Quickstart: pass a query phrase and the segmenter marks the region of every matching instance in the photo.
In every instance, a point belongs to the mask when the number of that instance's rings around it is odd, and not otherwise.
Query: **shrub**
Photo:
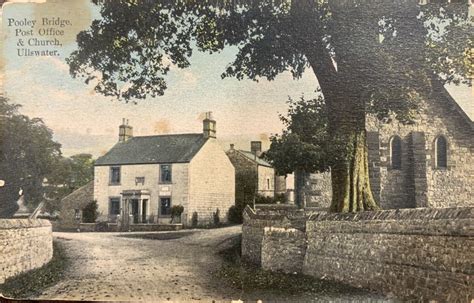
[[[198,223],[198,214],[197,212],[193,212],[191,221],[191,225],[193,228],[197,227]]]
[[[274,200],[279,202],[282,203],[286,203],[287,201],[287,197],[285,193],[279,193],[281,194],[276,194]]]
[[[220,224],[220,211],[217,207],[216,212],[213,213],[213,222],[214,226],[219,226]]]
[[[171,212],[172,222],[174,222],[175,218],[179,218],[179,222],[180,222],[181,216],[184,210],[184,207],[181,205],[174,205],[173,207],[172,205]]]
[[[255,204],[272,204],[276,203],[276,202],[273,197],[270,197],[257,194],[255,198]]]
[[[82,222],[85,223],[93,223],[97,220],[98,216],[98,206],[97,201],[92,201],[83,208],[82,213]]]
[[[228,218],[229,222],[237,224],[239,224],[243,223],[243,208],[235,205],[229,208],[228,214]]]
[[[282,203],[286,203],[286,196],[283,192],[282,194],[277,194],[273,197],[270,197],[257,194],[255,198],[255,204],[276,204],[277,202]]]

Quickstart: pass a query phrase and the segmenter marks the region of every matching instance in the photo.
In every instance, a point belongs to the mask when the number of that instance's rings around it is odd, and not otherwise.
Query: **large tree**
[[[195,44],[199,51],[217,52],[228,46],[238,46],[238,52],[234,61],[230,63],[221,76],[229,77],[272,80],[280,73],[289,71],[298,79],[308,67],[314,72],[328,108],[328,129],[333,146],[337,146],[331,166],[333,195],[332,211],[352,211],[377,209],[369,184],[365,125],[366,112],[373,112],[382,120],[392,115],[403,122],[409,122],[416,111],[420,99],[430,97],[432,80],[445,83],[461,81],[468,71],[466,50],[472,48],[472,23],[468,22],[468,1],[438,1],[421,6],[418,0],[260,0],[189,0],[185,1],[95,0],[103,18],[94,21],[89,29],[80,33],[77,38],[79,48],[68,60],[73,77],[85,77],[86,83],[93,82],[97,92],[128,101],[163,95],[166,88],[166,76],[171,64],[181,68],[188,68]]]
[[[24,194],[26,203],[28,207],[33,208],[44,198],[45,188],[43,183],[45,179],[51,172],[54,165],[60,157],[60,144],[54,141],[52,137],[52,131],[45,125],[41,119],[35,118],[30,118],[18,112],[19,105],[9,103],[7,99],[0,95],[0,179],[5,181],[4,187],[0,187],[0,217],[7,217],[13,214],[17,208],[16,202],[19,197],[19,192],[21,188]]]
[[[290,97],[288,103],[289,107],[287,115],[280,115],[280,119],[285,127],[281,135],[274,135],[270,137],[271,144],[269,150],[263,153],[263,157],[270,162],[275,169],[278,175],[286,175],[294,172],[296,181],[296,192],[295,201],[299,206],[303,206],[303,191],[304,183],[309,173],[329,171],[331,165],[331,161],[334,159],[332,150],[333,144],[329,137],[327,108],[324,102],[323,96],[319,93],[317,98],[306,100],[303,96],[299,99],[295,100]]]

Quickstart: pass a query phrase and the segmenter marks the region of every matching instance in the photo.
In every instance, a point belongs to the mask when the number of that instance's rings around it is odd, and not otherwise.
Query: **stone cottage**
[[[369,170],[372,192],[382,208],[387,209],[425,207],[441,207],[474,206],[474,124],[468,115],[464,112],[441,84],[434,82],[431,97],[421,103],[421,110],[414,124],[405,125],[395,120],[390,123],[382,123],[372,117],[367,118],[367,131],[369,154]],[[303,201],[306,206],[325,208],[329,206],[331,199],[331,190],[330,173],[324,174],[311,174],[305,178],[304,193]]]
[[[94,190],[94,182],[90,180],[90,182],[74,191],[62,199],[60,203],[60,214],[58,222],[58,227],[62,230],[76,230],[79,226],[82,219],[82,210],[90,203],[94,200],[93,194]]]
[[[245,195],[251,194],[246,192],[245,187],[249,187],[245,184],[249,179],[256,183],[251,187],[255,187],[257,194],[268,197],[273,197],[277,194],[284,194],[286,191],[285,177],[281,176],[277,176],[273,167],[266,161],[260,157],[262,153],[262,141],[251,141],[250,144],[251,150],[247,151],[235,149],[234,144],[230,144],[230,149],[226,152],[235,169],[236,175],[236,198],[245,200]]]
[[[185,208],[181,217],[183,225],[190,224],[194,213],[198,215],[198,224],[207,224],[213,219],[213,214],[219,211],[221,221],[226,221],[227,210],[234,204],[235,194],[235,176],[234,167],[216,140],[216,122],[208,112],[203,122],[203,133],[197,133],[133,137],[132,128],[126,121],[119,127],[119,142],[108,152],[94,163],[94,198],[99,204],[100,220],[115,222],[120,215],[123,224],[146,223],[169,223],[171,219],[171,208],[175,205],[181,205]]]

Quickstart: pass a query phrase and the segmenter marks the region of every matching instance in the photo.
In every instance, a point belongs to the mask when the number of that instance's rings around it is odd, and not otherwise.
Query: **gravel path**
[[[179,302],[202,301],[206,302],[238,300],[242,295],[239,290],[227,287],[212,277],[212,273],[220,268],[222,260],[216,253],[231,241],[225,241],[241,233],[240,226],[229,227],[209,230],[177,231],[175,239],[169,239],[170,232],[161,233],[166,240],[146,239],[129,237],[132,233],[123,234],[115,233],[54,233],[55,238],[63,243],[72,261],[63,281],[43,292],[38,299],[104,300],[137,301],[170,301]],[[264,294],[245,294],[246,299],[261,299],[268,301],[293,302],[331,300],[347,301],[353,298],[359,301],[374,297],[369,293],[367,297],[351,298],[344,297],[332,298],[317,298],[306,295],[291,297],[266,293]]]

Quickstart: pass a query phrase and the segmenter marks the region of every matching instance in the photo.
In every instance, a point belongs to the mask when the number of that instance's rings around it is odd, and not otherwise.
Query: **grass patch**
[[[53,256],[51,261],[39,268],[31,270],[10,278],[6,279],[5,283],[0,284],[0,292],[5,296],[13,298],[28,298],[37,296],[45,289],[59,282],[62,278],[65,270],[70,262],[65,253],[64,247],[62,243],[53,240]]]
[[[263,270],[257,266],[252,264],[246,263],[241,260],[241,236],[234,241],[232,246],[221,251],[220,254],[224,261],[222,268],[217,273],[216,277],[230,284],[231,286],[241,290],[245,293],[251,293],[257,291],[270,291],[273,293],[281,293],[293,295],[297,294],[308,293],[323,295],[340,294],[356,295],[366,293],[367,291],[333,281],[317,279],[313,277],[300,274],[288,274],[280,272],[272,272]]]

